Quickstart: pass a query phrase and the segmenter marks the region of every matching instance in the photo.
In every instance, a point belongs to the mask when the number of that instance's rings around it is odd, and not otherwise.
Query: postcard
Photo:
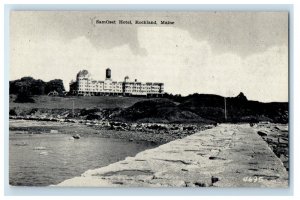
[[[289,75],[288,12],[236,11],[91,11],[10,11],[9,36],[9,185],[15,186],[86,187],[210,187],[231,188],[242,187],[289,188]]]

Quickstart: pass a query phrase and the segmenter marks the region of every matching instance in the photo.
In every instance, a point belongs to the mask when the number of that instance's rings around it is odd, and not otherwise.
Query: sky
[[[87,69],[95,80],[105,80],[105,68],[110,68],[112,72],[112,79],[116,81],[122,81],[126,75],[132,80],[136,79],[143,82],[163,82],[165,86],[165,91],[169,93],[186,95],[196,93],[216,94],[226,96],[235,96],[242,92],[246,95],[248,99],[266,102],[288,102],[288,12],[94,12],[14,11],[10,13],[10,81],[26,76],[47,81],[58,78],[63,80],[66,89],[69,90],[69,82],[76,77],[79,70]],[[145,25],[95,24],[96,19],[103,20],[133,20],[157,20],[158,25]],[[159,25],[161,20],[175,21],[173,25]]]

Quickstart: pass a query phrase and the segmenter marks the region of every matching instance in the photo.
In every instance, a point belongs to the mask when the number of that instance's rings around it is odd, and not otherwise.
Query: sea
[[[129,156],[135,156],[137,153],[158,146],[152,143],[143,141],[131,141],[122,139],[108,138],[103,138],[93,134],[81,135],[80,139],[74,139],[71,134],[66,134],[61,131],[52,131],[38,134],[30,131],[30,122],[26,131],[22,131],[14,129],[9,131],[9,184],[15,186],[47,186],[57,184],[67,179],[79,176],[87,170],[103,167],[115,162],[122,160]],[[16,120],[10,122],[10,126],[17,127],[19,123],[24,127],[24,122],[20,123]],[[34,124],[42,128],[45,122],[34,122]]]

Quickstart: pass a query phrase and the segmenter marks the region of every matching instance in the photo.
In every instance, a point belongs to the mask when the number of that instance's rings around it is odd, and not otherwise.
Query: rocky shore
[[[35,134],[46,133],[50,133],[54,131],[58,133],[66,132],[72,134],[80,134],[81,136],[88,135],[96,135],[100,137],[125,139],[131,141],[147,141],[159,144],[161,144],[185,137],[199,131],[211,128],[216,125],[190,124],[182,124],[174,123],[170,124],[166,123],[131,123],[119,122],[104,120],[97,120],[75,119],[67,118],[69,119],[59,118],[45,118],[38,116],[34,116],[28,115],[26,116],[10,116],[10,120],[21,120],[33,122],[44,122],[51,126],[47,127],[47,126],[40,127],[36,126],[31,127],[27,127],[26,123],[17,127],[10,127],[10,130],[22,131],[19,133],[31,133]],[[75,132],[70,132],[69,128],[75,128]]]
[[[253,127],[248,124],[222,124],[214,128],[199,132],[181,139],[176,140],[152,149],[141,152],[133,157],[127,157],[125,160],[117,162],[101,168],[88,170],[79,177],[66,180],[56,186],[71,187],[158,187],[254,187],[283,188],[288,187],[288,173],[281,161],[274,153]]]

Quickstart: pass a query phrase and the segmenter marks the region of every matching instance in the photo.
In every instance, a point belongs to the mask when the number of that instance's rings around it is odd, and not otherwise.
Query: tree
[[[30,86],[31,86],[28,82],[24,81],[26,82],[19,82],[16,84],[19,90],[17,96],[17,97],[14,102],[21,103],[33,103],[35,102],[33,98],[31,96]]]
[[[16,94],[23,93],[25,92],[29,94],[31,93],[30,89],[34,80],[32,77],[24,77],[22,78],[14,81],[10,81],[10,94]],[[25,90],[27,91],[24,91]]]
[[[46,83],[45,92],[47,95],[50,92],[54,91],[54,90],[58,92],[59,94],[63,94],[63,93],[65,90],[63,83],[64,82],[60,79],[56,79],[52,80]]]
[[[34,80],[32,83],[31,87],[31,91],[33,95],[41,95],[45,94],[46,83],[43,81],[39,79],[38,80]]]
[[[18,95],[21,94],[21,96],[40,95],[48,94],[50,92],[55,90],[56,91],[60,94],[62,94],[65,90],[63,85],[63,81],[60,79],[55,79],[48,82],[44,82],[43,80],[39,79],[35,80],[34,78],[30,77],[23,77],[23,78],[9,82],[9,93]]]

